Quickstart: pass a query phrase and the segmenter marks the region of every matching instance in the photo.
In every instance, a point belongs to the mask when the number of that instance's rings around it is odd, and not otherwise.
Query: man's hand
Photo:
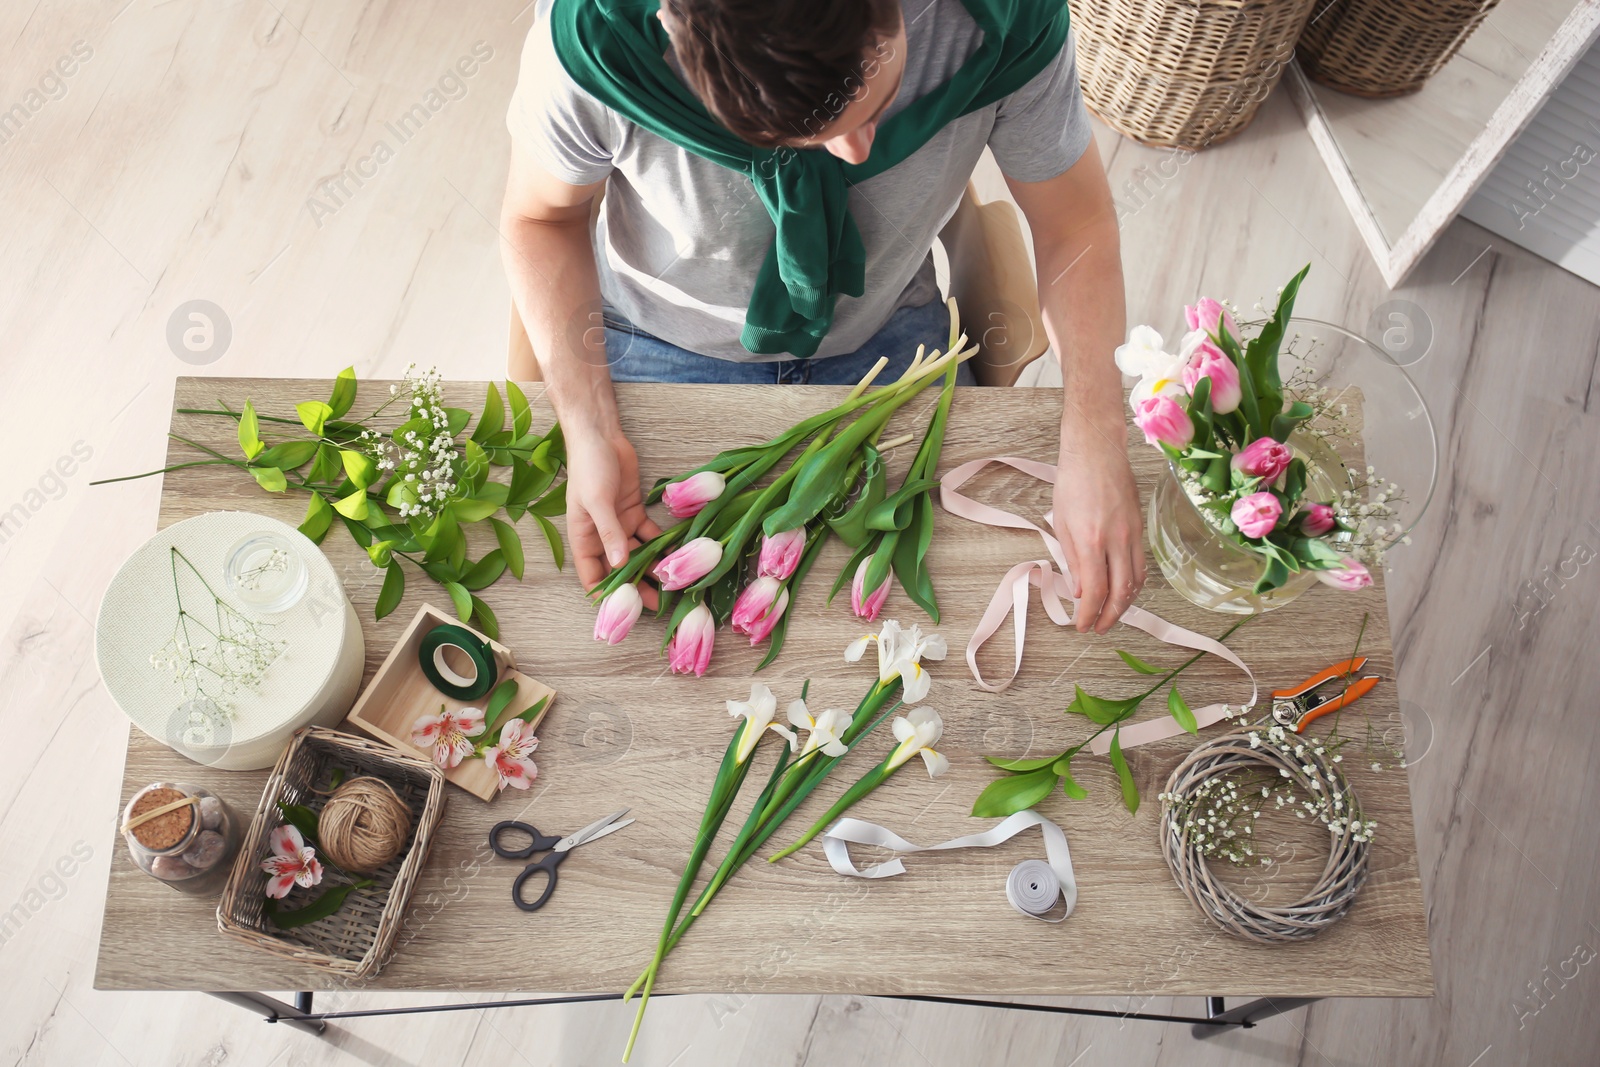
[[[631,550],[644,541],[659,535],[660,529],[645,512],[636,452],[621,431],[608,435],[586,433],[568,440],[567,526],[578,578],[587,591],[599,583],[611,569],[625,562]],[[648,608],[655,610],[659,594],[649,583],[640,582],[640,591]]]
[[[1053,500],[1053,524],[1076,584],[1078,600],[1074,621],[1077,631],[1105,634],[1140,593],[1147,578],[1139,496],[1122,440],[1110,441],[1093,426],[1079,423],[1064,428]]]

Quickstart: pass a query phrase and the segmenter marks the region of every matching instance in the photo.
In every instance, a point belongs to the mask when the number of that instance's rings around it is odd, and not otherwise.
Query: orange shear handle
[[[1364,655],[1334,664],[1324,669],[1294,688],[1273,691],[1272,696],[1279,699],[1286,699],[1298,696],[1315,687],[1340,675],[1353,674],[1362,669],[1368,659]]]
[[[1296,733],[1302,732],[1309,723],[1324,715],[1349,705],[1375,687],[1380,679],[1376,677],[1367,677],[1358,680],[1349,686],[1342,695],[1310,711],[1295,728]]]

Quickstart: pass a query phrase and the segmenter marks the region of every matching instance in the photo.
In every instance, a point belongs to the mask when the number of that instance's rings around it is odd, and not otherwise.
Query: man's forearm
[[[1122,381],[1112,355],[1126,333],[1126,310],[1118,230],[1114,219],[1101,220],[1060,240],[1037,240],[1040,299],[1047,334],[1060,362],[1064,387],[1062,447],[1072,447],[1083,430],[1104,438],[1118,450],[1125,449],[1126,436]]]
[[[503,218],[503,258],[511,289],[556,414],[569,436],[587,434],[608,437],[619,432],[619,419],[605,352],[598,279],[586,218],[552,223],[511,216]],[[508,368],[513,378],[532,378],[534,366]]]

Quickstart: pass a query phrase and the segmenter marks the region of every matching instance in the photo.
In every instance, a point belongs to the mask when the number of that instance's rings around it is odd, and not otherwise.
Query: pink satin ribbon
[[[1053,533],[1019,516],[963,496],[957,490],[989,464],[999,462],[1054,486],[1057,476],[1056,466],[1029,459],[1004,456],[970,461],[947,472],[941,480],[941,505],[951,514],[990,526],[1032,530],[1040,534],[1051,558],[1025,561],[1012,567],[1002,580],[967,646],[967,662],[978,685],[988,692],[1000,692],[1012,685],[1022,665],[1030,589],[1037,586],[1045,612],[1057,626],[1070,626],[1073,621],[1062,600],[1076,601],[1073,580],[1060,543]],[[1242,714],[1256,703],[1258,691],[1252,671],[1233,651],[1216,640],[1175,625],[1139,607],[1130,605],[1119,620],[1145,632],[1163,642],[1213,654],[1239,667],[1251,679],[1252,691],[1249,702],[1240,706],[1214,704],[1193,710],[1200,729],[1235,714]],[[1008,614],[1013,615],[1015,658],[1011,674],[997,685],[986,681],[977,664],[977,651],[999,630]],[[1120,728],[1120,745],[1124,750],[1184,732],[1169,715]],[[1102,734],[1089,744],[1092,752],[1102,755],[1109,751],[1110,735]],[[1046,524],[1054,524],[1051,512],[1044,515]]]

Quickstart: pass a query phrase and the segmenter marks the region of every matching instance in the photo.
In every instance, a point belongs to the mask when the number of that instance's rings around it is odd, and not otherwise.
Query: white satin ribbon
[[[845,876],[873,879],[891,877],[906,873],[902,859],[894,858],[864,869],[856,868],[849,854],[849,843],[887,848],[902,854],[999,845],[1034,824],[1042,829],[1048,862],[1032,859],[1019,863],[1008,875],[1006,890],[1008,901],[1020,914],[1050,922],[1060,922],[1073,912],[1077,898],[1077,889],[1066,838],[1059,826],[1030,809],[1013,814],[987,831],[928,846],[916,845],[879,825],[852,818],[841,818],[827,831],[822,840],[825,855],[836,872]],[[1065,902],[1065,912],[1055,919],[1047,915],[1060,900]]]
[[[1003,578],[967,646],[967,661],[976,683],[987,692],[1000,692],[1011,686],[1020,670],[1024,651],[1027,610],[1033,586],[1039,588],[1041,603],[1050,619],[1059,626],[1070,626],[1073,620],[1062,601],[1075,601],[1074,584],[1060,541],[1051,532],[1023,518],[962,495],[957,491],[988,464],[1001,463],[1053,485],[1057,479],[1057,466],[1026,458],[1003,456],[970,461],[947,472],[940,481],[940,504],[953,515],[996,527],[1033,530],[1040,535],[1051,558],[1026,561],[1013,566]],[[1135,605],[1128,606],[1119,619],[1163,642],[1210,653],[1238,666],[1250,679],[1253,693],[1244,705],[1213,704],[1193,710],[1198,727],[1205,728],[1232,714],[1241,714],[1255,705],[1259,693],[1252,671],[1230,648],[1211,638],[1179,627]],[[1013,616],[1015,652],[1013,668],[1007,679],[994,685],[983,678],[977,663],[977,651],[998,631],[1008,614]],[[1124,750],[1184,732],[1169,715],[1120,728],[1120,744]],[[1102,755],[1109,751],[1110,735],[1102,734],[1090,743],[1091,752]],[[1046,512],[1045,523],[1053,525],[1053,514]]]

